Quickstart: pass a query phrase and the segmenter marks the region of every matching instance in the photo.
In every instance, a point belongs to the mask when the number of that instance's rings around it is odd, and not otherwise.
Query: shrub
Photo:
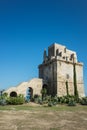
[[[31,101],[37,103],[37,99],[40,97],[38,96],[40,95],[36,94],[32,97]]]
[[[0,105],[6,105],[7,103],[7,93],[5,93],[1,95],[0,98]]]
[[[41,91],[42,97],[42,99],[43,101],[46,96],[47,94],[47,89],[45,88],[44,87]]]
[[[67,104],[71,101],[73,100],[74,102],[79,103],[80,99],[78,97],[71,95],[67,95],[69,96],[58,97],[58,102],[62,104]]]
[[[69,101],[68,106],[76,106],[76,103],[72,97]]]
[[[40,95],[36,94],[35,93],[34,98],[38,98],[39,96]]]
[[[59,100],[58,101],[58,97],[56,96],[54,97],[52,97],[51,100],[53,104],[53,105],[57,105]]]
[[[66,103],[67,100],[66,96],[62,96],[64,97],[58,97],[58,102],[62,104],[65,103]]]
[[[7,103],[11,105],[19,105],[25,103],[25,101],[24,97],[19,95],[18,97],[10,97],[7,99]]]
[[[8,97],[8,92],[7,94],[6,92],[2,94],[2,96],[7,97]]]
[[[81,105],[87,105],[87,97],[83,97],[80,101]]]
[[[39,96],[34,96],[33,101],[34,102],[38,104],[43,104],[41,96],[37,95]]]
[[[52,107],[53,105],[52,101],[49,101],[48,104],[49,107]]]
[[[0,105],[4,105],[2,106],[7,105],[7,103],[5,99],[0,99]]]

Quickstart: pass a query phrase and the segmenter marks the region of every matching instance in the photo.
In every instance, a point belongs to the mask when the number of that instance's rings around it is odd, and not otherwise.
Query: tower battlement
[[[70,62],[74,62],[77,63],[78,62],[77,59],[77,55],[75,51],[72,51],[66,48],[66,46],[63,46],[59,44],[56,43],[52,44],[52,45],[48,47],[48,55],[46,55],[46,48],[44,52],[45,55],[43,61],[44,62],[46,62],[53,59],[58,59]]]

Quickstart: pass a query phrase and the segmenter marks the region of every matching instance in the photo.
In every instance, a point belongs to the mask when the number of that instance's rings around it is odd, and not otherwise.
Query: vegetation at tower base
[[[47,94],[47,89],[45,88],[44,87],[41,91],[42,97],[42,99],[43,101],[46,96]]]
[[[57,97],[57,95],[54,97],[50,96],[52,95],[48,96],[48,95],[43,96],[43,100],[42,101],[42,96],[38,95],[35,95],[32,101],[36,103],[36,104],[45,105],[50,107],[61,104],[65,104],[69,106],[76,106],[77,102],[78,103],[82,105],[87,105],[87,97],[79,98],[78,97],[78,102],[76,96],[71,95],[59,97]],[[5,92],[4,95],[3,93],[1,97],[0,95],[0,105],[20,105],[26,103],[25,100],[24,96],[22,95],[21,94],[16,97],[9,97]],[[46,95],[46,90],[45,93]]]
[[[74,96],[77,98],[79,98],[77,87],[77,83],[76,74],[76,66],[74,62],[73,65],[73,76],[74,88]]]
[[[68,81],[66,81],[66,91],[68,97],[69,95],[68,85]]]
[[[80,101],[81,105],[87,105],[87,97],[83,97]]]

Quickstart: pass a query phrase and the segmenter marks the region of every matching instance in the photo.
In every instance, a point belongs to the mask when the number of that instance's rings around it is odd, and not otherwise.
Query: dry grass
[[[0,109],[4,109],[2,110],[0,110],[0,130],[87,130],[87,106],[78,106],[74,107],[62,106],[61,105],[50,108],[52,107],[48,107],[40,106],[33,104],[18,106],[6,106],[0,107]]]

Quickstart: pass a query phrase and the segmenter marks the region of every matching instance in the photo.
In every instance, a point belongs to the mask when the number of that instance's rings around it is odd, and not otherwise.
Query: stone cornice
[[[54,62],[60,61],[61,62],[65,62],[67,64],[72,64],[73,66],[73,63],[72,61],[68,61],[60,59],[55,59],[57,58],[50,60],[49,60],[45,63],[40,64],[38,67],[38,68],[42,66],[46,66]],[[74,63],[75,64],[81,66],[83,66],[83,63],[81,62],[76,62],[78,63]]]

